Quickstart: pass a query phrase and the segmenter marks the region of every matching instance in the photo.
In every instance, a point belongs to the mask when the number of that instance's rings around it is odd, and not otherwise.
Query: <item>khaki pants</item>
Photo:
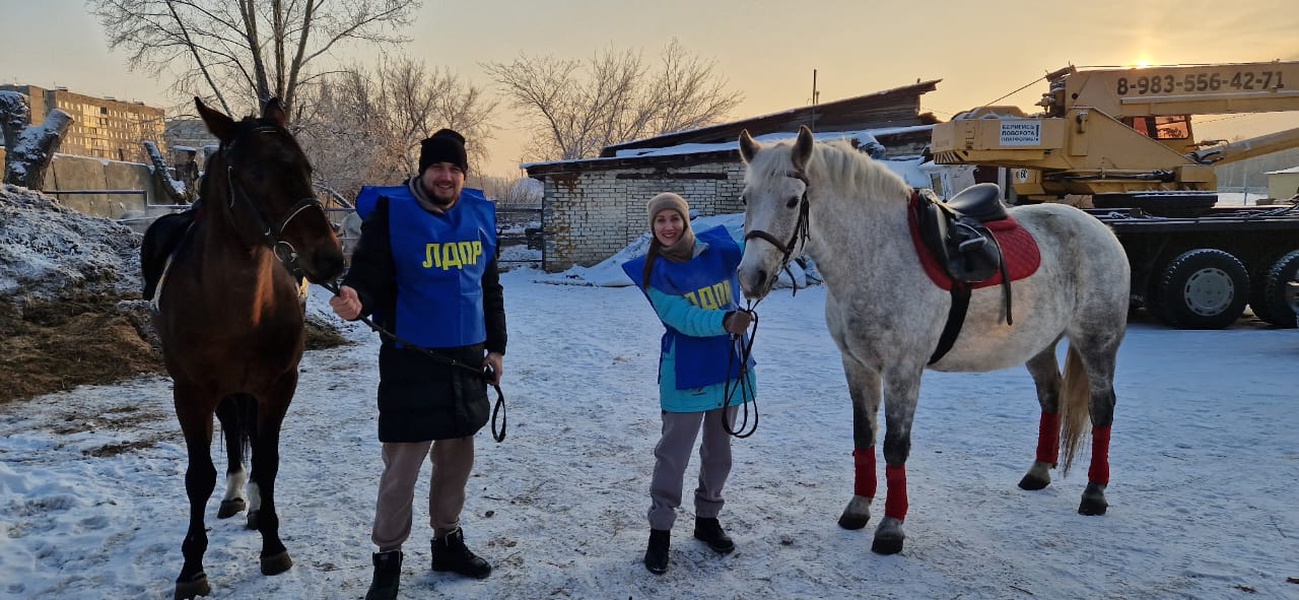
[[[474,462],[474,437],[468,437],[412,443],[383,443],[382,456],[385,467],[380,479],[372,539],[381,551],[400,549],[411,533],[414,490],[425,456],[431,457],[432,468],[429,498],[429,519],[435,538],[439,538],[459,527],[459,517],[465,502],[465,489]]]

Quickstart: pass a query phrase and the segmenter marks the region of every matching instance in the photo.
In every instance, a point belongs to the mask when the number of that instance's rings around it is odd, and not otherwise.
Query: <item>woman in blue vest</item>
[[[480,365],[499,383],[507,340],[503,296],[496,259],[496,225],[494,204],[463,189],[468,166],[463,136],[445,128],[422,142],[418,174],[402,185],[364,189],[356,204],[364,220],[350,269],[330,307],[342,318],[352,320],[369,313],[380,326],[413,345],[467,365]],[[372,540],[380,550],[373,555],[374,578],[366,600],[396,599],[403,556],[402,545],[411,533],[413,495],[423,462],[428,458],[433,465],[429,496],[429,517],[433,532],[430,564],[434,571],[449,571],[480,579],[488,577],[492,566],[467,548],[459,520],[474,459],[474,434],[488,421],[487,383],[482,376],[446,364],[413,348],[385,339],[379,351],[378,429],[384,467],[380,480]]]
[[[735,545],[717,520],[724,502],[722,491],[732,466],[731,440],[727,430],[734,427],[738,406],[750,399],[734,390],[754,391],[755,380],[751,362],[742,369],[737,350],[753,317],[736,303],[739,287],[736,272],[743,251],[722,226],[694,235],[689,222],[689,208],[684,199],[674,193],[662,193],[648,202],[648,215],[653,237],[646,255],[627,262],[622,267],[645,294],[666,329],[661,342],[659,373],[662,432],[654,453],[656,461],[651,483],[651,504],[647,514],[651,530],[644,563],[648,570],[659,575],[668,569],[671,529],[681,502],[685,471],[695,442],[702,428],[699,481],[694,500],[696,519],[694,536],[722,555],[734,550]]]

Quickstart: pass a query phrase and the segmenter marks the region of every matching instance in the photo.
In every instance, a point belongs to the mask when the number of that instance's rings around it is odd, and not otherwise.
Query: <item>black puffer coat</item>
[[[379,438],[381,442],[412,442],[472,436],[488,421],[490,409],[486,381],[472,372],[447,365],[416,350],[398,347],[385,339],[379,355],[380,383],[378,392]],[[351,266],[342,284],[355,288],[363,304],[362,314],[379,316],[378,325],[388,331],[396,331],[396,270],[391,251],[388,198],[380,197],[371,215],[362,223],[360,240],[352,256]],[[484,312],[487,335],[486,343],[454,348],[435,349],[437,353],[474,367],[482,363],[486,351],[505,353],[507,339],[503,295],[497,262],[494,256],[487,267],[482,280]]]

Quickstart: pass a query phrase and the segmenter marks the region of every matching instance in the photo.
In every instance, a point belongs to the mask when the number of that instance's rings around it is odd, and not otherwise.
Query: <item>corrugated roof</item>
[[[934,90],[941,80],[936,79],[819,105],[797,108],[738,121],[632,141],[605,147],[600,157],[615,157],[620,151],[643,148],[658,148],[688,144],[734,143],[743,129],[756,136],[780,132],[797,132],[799,127],[805,124],[819,133],[851,131],[932,124],[937,121],[931,116],[919,114],[919,97]]]

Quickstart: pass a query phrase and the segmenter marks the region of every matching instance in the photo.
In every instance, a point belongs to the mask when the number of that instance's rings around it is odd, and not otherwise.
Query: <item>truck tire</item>
[[[1263,271],[1252,286],[1251,305],[1256,316],[1263,321],[1280,328],[1294,328],[1299,325],[1299,319],[1286,300],[1285,295],[1286,286],[1289,281],[1299,280],[1299,250],[1293,250],[1279,258]]]
[[[1182,329],[1221,329],[1229,326],[1242,316],[1249,294],[1249,276],[1244,264],[1229,252],[1213,248],[1200,248],[1184,252],[1168,263],[1155,286],[1155,301],[1159,306],[1153,313],[1170,326]]]

